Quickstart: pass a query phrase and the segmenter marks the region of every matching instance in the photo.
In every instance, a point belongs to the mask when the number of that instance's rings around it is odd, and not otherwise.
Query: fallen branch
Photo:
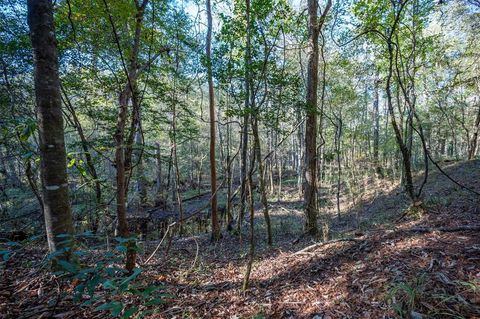
[[[364,241],[363,239],[349,238],[341,238],[343,239],[328,240],[330,241],[321,242],[313,244],[304,248],[303,249],[292,254],[292,256],[296,256],[297,255],[302,254],[310,250],[317,248],[321,246],[327,245],[333,243],[349,241],[358,242]]]
[[[196,246],[196,252],[194,260],[190,268],[187,273],[188,273],[192,272],[196,265],[199,253],[199,245],[197,240],[194,236],[193,238],[194,239]]]
[[[148,263],[154,256],[157,252],[161,246],[166,237],[169,232],[170,228],[171,225],[168,225],[164,235],[161,240],[157,246],[151,254],[143,264],[143,266],[147,265]]]
[[[198,198],[201,197],[211,194],[211,191],[206,191],[208,192],[204,192],[193,196],[185,199],[182,201],[185,202],[190,201]]]

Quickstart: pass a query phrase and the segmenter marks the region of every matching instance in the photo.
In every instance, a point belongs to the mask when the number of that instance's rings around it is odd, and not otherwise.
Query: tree
[[[206,47],[207,67],[208,87],[210,132],[210,150],[209,154],[210,158],[210,169],[211,191],[211,211],[212,233],[212,240],[219,240],[221,236],[217,210],[216,179],[215,141],[216,134],[215,131],[215,102],[213,82],[211,54],[212,30],[212,19],[211,0],[206,0],[207,18],[207,32]]]
[[[319,53],[318,41],[319,39],[319,34],[325,22],[326,17],[332,5],[332,1],[328,0],[325,8],[319,19],[317,14],[318,4],[318,0],[308,0],[308,25],[309,43],[307,77],[306,114],[307,112],[305,136],[305,176],[304,199],[304,209],[306,217],[306,230],[311,235],[317,235],[318,231],[317,218],[317,205],[316,201],[317,185],[317,112],[318,73]]]
[[[140,48],[141,34],[145,9],[149,0],[143,0],[142,3],[135,1],[135,6],[136,10],[133,46],[128,67],[126,66],[115,25],[106,0],[104,0],[104,4],[109,16],[109,19],[124,69],[126,77],[126,82],[123,87],[118,96],[118,112],[116,128],[114,136],[115,142],[116,189],[117,218],[118,220],[117,227],[119,235],[125,239],[130,236],[127,219],[127,199],[129,178],[126,173],[131,170],[132,156],[132,146],[139,118],[139,109],[137,83],[137,79],[139,74],[138,57]],[[125,267],[130,273],[135,266],[136,260],[136,250],[134,241],[130,240],[127,243],[127,250]],[[131,128],[129,136],[125,140],[125,132],[127,121],[129,100],[131,99],[133,106],[131,124]]]
[[[33,50],[35,91],[37,116],[39,121],[38,130],[41,167],[40,165],[44,210],[44,214],[48,245],[50,252],[66,250],[62,257],[69,259],[71,243],[62,235],[72,236],[74,231],[69,196],[67,175],[65,142],[61,101],[60,83],[58,71],[57,45],[55,37],[55,31],[53,15],[53,6],[51,0],[28,0],[28,22],[30,29],[30,36]]]

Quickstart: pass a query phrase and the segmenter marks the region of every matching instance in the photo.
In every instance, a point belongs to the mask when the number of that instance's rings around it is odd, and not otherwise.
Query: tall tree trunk
[[[137,126],[135,132],[135,141],[136,147],[135,152],[137,163],[137,168],[136,172],[137,178],[136,188],[139,195],[139,200],[140,205],[147,202],[147,188],[145,184],[146,179],[144,170],[143,153],[143,145],[144,143],[142,129],[142,124],[141,113],[139,115]]]
[[[406,1],[400,4],[400,7],[396,14],[393,26],[391,28],[388,38],[386,39],[387,43],[388,63],[388,71],[386,83],[387,106],[391,117],[391,123],[394,130],[395,136],[403,161],[403,165],[405,177],[405,188],[407,193],[414,203],[417,199],[414,190],[411,166],[411,155],[407,145],[403,139],[401,129],[397,123],[392,100],[392,92],[391,88],[395,55],[394,54],[394,49],[396,44],[392,40],[399,22],[403,8],[405,7]]]
[[[295,165],[297,177],[297,186],[298,196],[300,197],[302,196],[303,186],[303,182],[304,180],[302,174],[303,174],[302,170],[303,168],[302,161],[304,153],[305,153],[302,148],[302,142],[304,138],[304,133],[306,133],[306,131],[304,132],[303,124],[298,130],[296,142],[295,146],[296,148],[294,152],[295,160]],[[296,115],[298,123],[301,119],[301,114],[300,110],[298,110]]]
[[[183,218],[184,220],[183,209],[183,203],[182,198],[180,192],[180,172],[178,160],[177,149],[177,124],[176,97],[175,95],[176,85],[174,82],[174,89],[172,93],[172,99],[173,103],[172,108],[172,135],[171,139],[172,147],[172,157],[174,172],[174,186],[173,190],[172,201],[176,199],[176,203],[178,208],[179,216],[179,234],[182,235],[184,234],[184,225]],[[178,59],[177,61],[177,71],[178,69]],[[177,52],[178,55],[178,49]]]
[[[120,236],[124,238],[129,238],[130,234],[128,227],[127,216],[127,209],[128,179],[127,173],[131,170],[131,163],[133,136],[135,132],[137,112],[139,112],[136,94],[136,80],[138,76],[138,57],[140,48],[141,34],[145,8],[149,0],[144,0],[140,5],[136,0],[135,30],[132,51],[129,63],[128,70],[125,70],[127,78],[127,82],[119,95],[119,103],[115,136],[115,151],[116,181],[117,187],[116,191],[117,217],[118,221],[117,226],[117,231]],[[135,241],[131,240],[126,243],[127,249],[125,266],[126,270],[130,273],[136,265],[136,254]],[[110,22],[120,56],[123,62],[123,55],[113,19],[109,11],[108,5],[106,0],[103,1],[108,13]],[[128,102],[131,97],[133,106],[131,131],[126,142],[125,138],[125,131],[128,114]]]
[[[64,104],[70,113],[71,117],[72,126],[76,129],[81,141],[81,145],[84,155],[86,164],[90,175],[92,179],[94,184],[95,196],[96,203],[92,218],[92,230],[94,234],[97,232],[99,224],[100,218],[100,210],[103,210],[101,185],[98,176],[90,150],[89,144],[84,132],[83,128],[69,97],[63,86],[61,86],[61,90],[63,94],[64,99],[63,100]]]
[[[269,214],[268,209],[268,202],[266,192],[264,171],[264,167],[261,155],[260,140],[259,138],[257,114],[256,113],[252,115],[252,130],[254,141],[254,150],[256,159],[257,157],[258,171],[259,187],[263,208],[263,212],[265,220],[267,231],[267,244],[271,246],[272,244],[272,238],[271,223]]]
[[[231,133],[230,124],[227,123],[226,151],[226,164],[227,186],[227,204],[226,208],[227,224],[227,230],[230,231],[232,230],[233,217],[232,212],[232,166],[230,153]]]
[[[253,149],[251,152],[250,165],[247,177],[248,204],[249,208],[249,246],[248,259],[243,282],[242,288],[244,291],[248,289],[250,276],[254,259],[255,249],[255,238],[254,233],[255,229],[254,224],[254,206],[253,183],[253,173],[255,162],[256,153]],[[246,0],[247,2],[247,11],[249,10],[250,0]]]
[[[342,172],[341,167],[341,140],[343,124],[341,114],[337,117],[337,120],[335,136],[335,141],[337,168],[337,181],[336,200],[337,212],[337,216],[340,220],[341,215],[340,202],[341,180],[341,176]]]
[[[73,235],[74,231],[69,196],[66,162],[66,153],[64,137],[63,118],[61,107],[61,97],[58,65],[57,48],[53,15],[53,6],[51,0],[28,0],[28,21],[33,51],[34,65],[34,77],[37,115],[39,120],[38,132],[41,164],[40,163],[45,222],[48,244],[50,252],[68,248],[72,244],[67,244],[65,239],[58,235]],[[68,259],[70,255],[70,248],[60,258]]]
[[[249,210],[250,214],[249,215],[249,245],[248,259],[243,282],[242,289],[244,291],[248,289],[250,276],[254,259],[255,251],[254,223],[254,203],[252,189],[252,174],[249,174],[248,181],[247,180]],[[253,165],[253,160],[252,163]]]
[[[311,235],[318,235],[316,196],[317,188],[317,111],[318,73],[319,51],[318,43],[319,33],[324,23],[327,14],[332,4],[331,0],[328,0],[326,7],[319,20],[317,15],[318,5],[318,0],[308,0],[308,24],[309,44],[307,77],[307,85],[306,106],[307,110],[305,138],[305,178],[304,201],[304,207],[306,218],[306,230]]]
[[[476,152],[477,148],[478,138],[480,127],[480,101],[479,104],[475,122],[475,126],[473,129],[473,133],[471,138],[469,142],[468,155],[468,159],[471,160],[475,157]]]
[[[157,199],[161,200],[163,198],[162,179],[162,165],[160,147],[160,143],[156,141],[156,190],[157,196],[156,194]]]
[[[238,218],[237,229],[241,235],[241,226],[243,222],[245,209],[247,185],[247,166],[248,144],[248,129],[249,117],[248,110],[250,93],[249,80],[249,71],[250,65],[248,65],[248,61],[250,54],[250,31],[249,33],[250,25],[250,0],[246,0],[246,9],[245,13],[246,17],[246,27],[247,31],[246,36],[246,49],[245,72],[245,97],[243,121],[242,129],[241,152],[240,177],[241,181],[240,198],[240,206]]]
[[[379,134],[380,130],[379,119],[379,86],[380,82],[379,75],[379,71],[377,68],[374,83],[374,92],[373,115],[373,120],[374,124],[373,131],[373,154],[375,169],[378,176],[383,177],[382,167],[379,161]]]
[[[220,239],[221,234],[220,231],[220,227],[218,219],[216,188],[216,173],[215,150],[215,139],[216,135],[215,130],[215,108],[214,93],[212,71],[211,51],[212,31],[212,23],[211,0],[206,0],[207,18],[208,22],[206,47],[207,65],[208,86],[209,98],[210,133],[210,163],[211,185],[211,211],[212,233],[212,240],[216,241]]]
[[[119,106],[116,130],[115,133],[115,142],[116,146],[115,153],[116,177],[116,202],[117,206],[116,209],[118,222],[117,225],[117,233],[123,238],[127,238],[130,236],[127,219],[126,194],[127,192],[125,168],[125,151],[124,144],[125,126],[127,117],[128,97],[128,89],[127,89],[120,93],[119,100]],[[128,244],[126,260],[126,268],[128,272],[132,271],[135,266],[135,261],[136,257],[135,250],[130,249],[131,244]]]

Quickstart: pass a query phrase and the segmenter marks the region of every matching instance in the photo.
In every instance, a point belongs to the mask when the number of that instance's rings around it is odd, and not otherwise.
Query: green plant
[[[17,249],[22,246],[21,245],[21,244],[11,241],[7,241],[9,242],[3,243],[0,246],[0,267],[3,267],[5,263],[9,260],[11,256],[15,251]]]
[[[408,316],[411,312],[415,310],[418,305],[421,301],[422,295],[424,294],[428,277],[425,272],[410,282],[399,282],[393,285],[388,292],[386,296],[387,303],[391,304],[393,308],[398,315],[403,318]]]
[[[142,317],[152,312],[151,307],[163,303],[170,295],[162,292],[164,286],[156,285],[147,285],[139,280],[142,270],[141,268],[135,268],[131,274],[124,269],[117,266],[122,260],[120,253],[126,252],[126,244],[132,238],[115,238],[118,243],[114,251],[103,252],[94,249],[99,247],[88,247],[88,249],[82,249],[82,245],[77,239],[77,247],[74,251],[72,261],[58,260],[56,274],[60,276],[67,285],[73,286],[73,301],[81,306],[87,306],[98,303],[97,296],[101,295],[105,301],[94,309],[100,311],[109,311],[111,316],[125,318]],[[82,234],[90,240],[94,237],[90,234]],[[129,303],[124,302],[126,296],[130,296]],[[90,260],[96,260],[92,264]],[[137,302],[132,303],[132,299]]]

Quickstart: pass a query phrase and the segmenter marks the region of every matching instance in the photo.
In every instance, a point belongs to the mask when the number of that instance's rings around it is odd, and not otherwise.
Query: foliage
[[[72,286],[73,301],[81,307],[92,305],[97,305],[95,309],[99,311],[109,311],[111,317],[132,318],[139,318],[152,313],[154,307],[165,302],[172,296],[162,291],[164,287],[160,284],[145,283],[141,279],[142,268],[136,268],[129,274],[125,269],[120,267],[122,260],[118,253],[124,253],[127,249],[126,244],[132,239],[116,238],[117,244],[114,251],[96,252],[95,249],[103,248],[103,244],[97,247],[89,247],[80,243],[80,239],[91,242],[100,239],[89,233],[77,236],[78,247],[74,251],[75,258],[70,261],[58,260],[55,274],[62,278],[68,286]],[[55,258],[57,254],[50,254],[48,261]]]

